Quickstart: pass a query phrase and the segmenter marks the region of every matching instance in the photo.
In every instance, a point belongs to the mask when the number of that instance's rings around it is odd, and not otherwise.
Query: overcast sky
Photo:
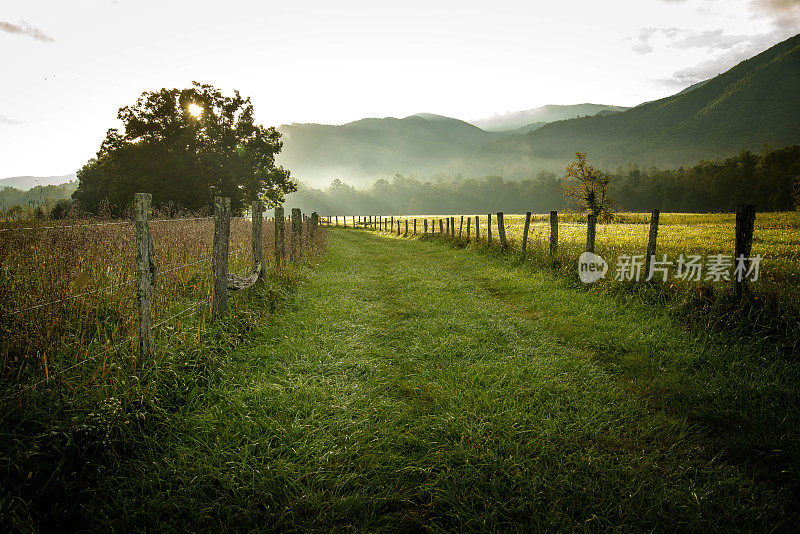
[[[598,103],[630,106],[669,95],[697,81],[711,77],[800,31],[800,0],[705,0],[469,1],[404,0],[393,6],[371,1],[205,2],[130,0],[64,1],[4,0],[0,9],[0,53],[3,76],[0,80],[0,177],[23,175],[58,175],[74,172],[96,153],[108,127],[117,127],[116,110],[135,101],[143,90],[189,86],[193,79],[252,97],[258,122],[268,125],[296,122],[343,123],[364,117],[405,116],[424,111],[468,120],[550,104]]]

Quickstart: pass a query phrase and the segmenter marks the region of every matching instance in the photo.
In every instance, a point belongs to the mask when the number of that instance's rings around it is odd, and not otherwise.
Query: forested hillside
[[[426,176],[462,174],[466,176],[500,175],[508,179],[533,180],[540,171],[560,172],[577,151],[584,152],[602,168],[611,169],[630,164],[675,168],[703,160],[729,157],[743,150],[758,151],[764,146],[785,146],[800,143],[800,34],[781,43],[711,79],[692,86],[672,96],[623,111],[612,105],[597,113],[598,105],[549,106],[476,122],[491,132],[459,120],[424,113],[404,118],[365,119],[340,126],[309,124],[284,125],[278,129],[284,134],[284,149],[277,159],[299,179],[318,187],[337,178],[356,184],[369,184],[380,178],[396,174]],[[577,110],[587,111],[584,117],[548,122]]]
[[[548,124],[526,136],[500,140],[482,152],[485,158],[497,157],[511,159],[569,159],[576,150],[587,152],[610,167],[631,163],[675,167],[703,159],[726,157],[743,150],[758,150],[764,145],[781,146],[800,143],[800,34],[783,42],[723,73],[690,91],[642,105],[622,113],[581,118]]]
[[[759,211],[783,211],[795,209],[800,196],[800,146],[795,145],[775,150],[765,150],[761,153],[743,152],[733,157],[716,161],[702,161],[692,166],[669,170],[628,165],[612,172],[612,194],[620,209],[630,211],[648,211],[655,208],[670,212],[732,212],[740,202],[754,202]],[[357,188],[338,180],[324,190],[304,183],[298,192],[287,197],[287,206],[318,210],[321,214],[401,213],[406,214],[452,213],[487,213],[501,210],[514,213],[543,212],[567,207],[562,191],[563,170],[559,175],[544,170],[534,179],[518,181],[489,176],[482,179],[446,178],[430,181],[396,174],[391,180],[380,179],[367,188]]]

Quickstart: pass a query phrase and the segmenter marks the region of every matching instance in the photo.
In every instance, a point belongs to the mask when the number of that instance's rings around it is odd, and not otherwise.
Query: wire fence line
[[[196,221],[205,220],[210,220],[214,219],[214,216],[208,216],[204,217],[187,218],[171,219],[153,219],[150,221],[151,223],[172,222]]]
[[[293,264],[299,253],[300,241],[281,233],[280,241],[274,225],[264,232],[263,204],[253,205],[252,217],[234,217],[216,210],[213,216],[170,219],[151,219],[148,204],[144,220],[101,222],[97,223],[1,228],[0,249],[15,251],[15,259],[0,257],[0,295],[21,296],[50,292],[54,280],[65,288],[86,283],[84,276],[122,280],[84,291],[20,306],[0,314],[0,371],[12,370],[6,388],[16,381],[9,398],[53,380],[129,345],[136,350],[142,347],[140,341],[178,319],[198,315],[206,305],[214,318],[226,310],[219,308],[219,268],[224,267],[224,290],[244,289],[265,278],[264,248],[271,247],[273,237],[277,256],[278,242],[291,244]],[[207,277],[186,276],[170,277],[161,291],[152,291],[159,286],[154,278],[194,267],[208,261],[211,269]],[[299,232],[301,223],[307,224],[302,246],[307,247],[306,235],[318,222],[318,217],[303,216],[299,214],[288,219]],[[105,233],[84,233],[79,230],[104,227],[133,227],[135,231],[119,233],[112,237]],[[170,263],[163,269],[157,267],[154,243],[159,245],[159,257],[183,256],[184,262]],[[13,230],[76,229],[77,233],[30,233],[30,237]],[[117,289],[138,285],[139,291],[117,292],[108,299],[91,298]],[[174,305],[185,296],[191,298],[189,306],[173,313]],[[231,271],[242,271],[245,264],[252,268],[245,279],[227,271],[231,260]],[[144,271],[152,274],[143,286],[141,246],[146,248]],[[151,322],[150,317],[158,307],[170,315]],[[239,254],[252,246],[253,262],[247,261]],[[223,240],[217,243],[217,232],[222,227],[228,227]],[[141,304],[142,287],[148,287],[148,302]],[[91,348],[102,342],[106,347],[90,355]],[[213,227],[191,223],[215,220]],[[162,222],[188,223],[180,226],[163,226]],[[187,258],[187,253],[203,253],[198,259]],[[252,223],[252,236],[246,229],[243,220]],[[26,335],[39,336],[29,346]],[[4,336],[12,328],[16,339]],[[283,270],[282,262],[276,260],[275,269]],[[141,322],[144,314],[148,322],[143,328]],[[35,378],[41,368],[45,377]],[[23,314],[37,312],[22,320]],[[35,268],[28,273],[26,264]]]
[[[67,296],[63,298],[41,303],[9,312],[2,315],[4,317],[16,315],[25,312],[60,303],[64,303],[75,299],[84,297],[112,289],[117,287],[121,287],[136,282],[132,279],[127,281],[114,284],[77,294]]]
[[[77,294],[69,295],[65,297],[14,310],[3,314],[2,317],[6,317],[16,315],[24,312],[38,309],[43,307],[60,303],[64,303],[69,301],[131,284],[137,280],[132,279],[122,282],[112,284]],[[179,270],[207,261],[212,258],[211,253],[195,261],[176,265],[171,265],[168,269],[157,271],[161,274],[167,274]],[[235,254],[247,248],[247,244],[231,252]]]
[[[94,223],[89,224],[77,225],[40,226],[22,227],[13,227],[0,229],[0,232],[25,231],[36,230],[54,230],[67,229],[84,228],[108,226],[133,225],[133,221],[118,221],[116,222]]]
[[[153,324],[151,328],[156,328],[165,324],[171,321],[176,318],[183,316],[190,312],[193,312],[203,305],[208,305],[208,301],[198,301],[191,305],[187,308],[160,321],[154,324]]]
[[[43,226],[13,227],[0,229],[0,232],[26,231],[41,230],[57,230],[64,229],[87,228],[109,226],[118,226],[133,225],[135,221],[127,220],[122,221],[114,221],[85,224],[71,225],[57,225]],[[176,219],[166,218],[155,218],[150,221],[151,223],[174,222],[200,221],[203,220],[213,220],[215,216],[207,216],[203,217],[179,218]]]

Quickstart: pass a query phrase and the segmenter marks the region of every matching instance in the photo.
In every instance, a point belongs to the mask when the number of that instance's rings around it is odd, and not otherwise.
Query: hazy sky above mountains
[[[405,116],[424,111],[469,120],[548,104],[603,103],[629,106],[670,95],[689,85],[712,76],[800,31],[800,0],[628,0],[540,2],[405,1],[399,7],[364,1],[237,2],[121,0],[66,2],[61,1],[5,0],[0,8],[0,51],[4,74],[0,89],[0,177],[73,173],[97,151],[107,128],[117,126],[116,109],[135,101],[143,90],[188,86],[193,79],[252,97],[258,121],[270,125],[293,122],[344,123],[364,117]]]

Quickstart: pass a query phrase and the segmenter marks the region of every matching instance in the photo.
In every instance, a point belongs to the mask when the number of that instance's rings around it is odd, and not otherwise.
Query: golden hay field
[[[752,255],[762,256],[760,283],[771,292],[788,295],[797,295],[800,291],[800,212],[758,213],[756,217]],[[667,260],[675,262],[680,254],[706,256],[716,254],[734,255],[735,214],[693,214],[661,213],[659,223],[657,257],[667,253]],[[607,260],[613,268],[616,258],[621,255],[645,254],[648,238],[650,213],[618,213],[612,223],[597,223],[596,252]],[[581,214],[563,213],[559,215],[559,255],[563,260],[575,262],[584,249],[586,241],[586,216]],[[550,232],[549,214],[533,214],[528,239],[528,249],[532,255],[548,255]],[[525,214],[504,214],[507,235],[514,249],[521,249]],[[422,220],[437,221],[435,232],[439,232],[438,220],[448,217],[444,215],[422,215],[418,216],[394,216],[395,222],[409,220],[417,219],[417,232],[422,233]],[[474,216],[480,217],[481,239],[485,243],[487,214],[464,214],[472,219],[471,239],[474,239]],[[497,239],[496,214],[492,214],[493,236]],[[461,222],[461,214],[455,217],[455,230],[457,235]],[[466,236],[466,219],[461,236]]]

